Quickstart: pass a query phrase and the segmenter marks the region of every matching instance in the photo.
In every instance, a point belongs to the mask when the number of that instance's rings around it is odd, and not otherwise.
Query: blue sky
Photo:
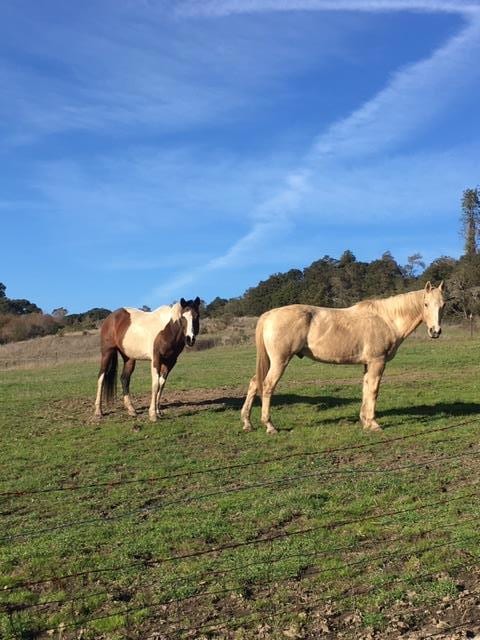
[[[27,297],[48,312],[60,305],[75,313],[92,307],[157,306],[182,297],[234,297],[272,273],[305,266],[326,254],[337,257],[348,248],[361,260],[373,260],[389,249],[401,264],[416,251],[428,262],[441,255],[458,256],[463,252],[458,223],[462,190],[480,184],[478,108],[480,97],[480,0],[101,0],[77,3],[60,0],[4,0],[0,5],[0,211],[3,241],[0,256],[0,277],[10,297]]]

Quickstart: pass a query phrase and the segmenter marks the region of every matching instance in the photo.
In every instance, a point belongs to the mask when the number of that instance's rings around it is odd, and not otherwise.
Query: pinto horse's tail
[[[261,397],[263,390],[263,383],[270,367],[270,359],[264,343],[263,330],[264,319],[262,315],[258,321],[256,328],[256,347],[257,351],[256,358],[256,374],[257,392]]]
[[[113,349],[106,364],[103,385],[103,398],[107,403],[111,402],[115,399],[116,395],[117,372],[118,364],[118,350]]]

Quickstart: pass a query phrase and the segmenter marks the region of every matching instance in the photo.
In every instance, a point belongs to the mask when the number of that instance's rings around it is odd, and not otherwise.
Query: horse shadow
[[[286,393],[279,393],[272,397],[272,405],[278,409],[285,405],[305,404],[315,406],[319,411],[332,408],[336,408],[357,401],[354,399],[335,396],[321,396],[317,397]],[[243,405],[245,398],[236,396],[221,396],[217,397],[199,400],[183,401],[171,401],[165,403],[164,408],[177,408],[200,407],[211,408],[216,411],[222,411],[226,409],[240,410]],[[258,404],[261,402],[257,399]]]
[[[401,415],[415,417],[437,417],[441,416],[450,417],[466,417],[480,414],[480,403],[470,402],[455,401],[449,403],[443,402],[439,402],[431,405],[423,404],[392,408],[378,412],[379,418],[390,416],[397,416]]]

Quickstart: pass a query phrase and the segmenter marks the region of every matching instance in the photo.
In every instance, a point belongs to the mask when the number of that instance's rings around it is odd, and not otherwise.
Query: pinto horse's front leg
[[[374,360],[365,365],[363,383],[363,399],[360,414],[361,421],[365,430],[378,431],[382,430],[375,418],[376,403],[378,395],[381,379],[385,366],[385,361],[383,360]]]
[[[164,387],[171,367],[169,367],[163,363],[156,366],[152,365],[152,390],[151,401],[149,409],[149,417],[151,421],[156,421],[160,414],[160,408],[159,410],[161,395]]]
[[[165,384],[165,378],[161,374],[160,367],[157,368],[152,362],[151,371],[152,378],[151,395],[151,400],[149,410],[149,418],[152,422],[156,421],[158,416],[158,412],[157,408],[159,399],[162,391]]]

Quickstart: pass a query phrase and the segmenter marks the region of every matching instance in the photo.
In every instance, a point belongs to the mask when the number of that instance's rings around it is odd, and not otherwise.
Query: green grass
[[[387,368],[380,392],[377,415],[385,434],[364,434],[357,420],[360,404],[361,368],[325,365],[294,359],[274,395],[273,418],[281,433],[269,438],[261,427],[246,435],[241,429],[239,410],[255,361],[253,347],[222,348],[183,354],[166,386],[165,399],[170,402],[155,425],[147,420],[149,367],[139,366],[131,383],[142,413],[135,419],[127,417],[119,403],[99,424],[92,421],[97,366],[86,363],[3,373],[0,380],[0,493],[82,486],[78,489],[0,497],[0,638],[50,637],[45,630],[65,625],[58,638],[144,638],[157,631],[167,637],[254,637],[259,625],[268,624],[270,638],[316,631],[314,611],[326,614],[346,628],[383,628],[394,603],[415,592],[414,606],[430,606],[455,591],[454,580],[459,570],[478,565],[478,419],[479,339],[447,332],[446,338],[435,342],[417,338],[408,340]],[[41,581],[82,572],[79,577]],[[254,424],[259,424],[258,402],[253,413]],[[355,611],[355,623],[341,621]],[[200,473],[212,467],[228,467],[209,473]]]

